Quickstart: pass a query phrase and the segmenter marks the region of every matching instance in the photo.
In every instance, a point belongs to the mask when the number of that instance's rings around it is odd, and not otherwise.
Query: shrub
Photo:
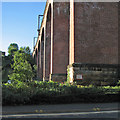
[[[120,86],[120,80],[118,80],[117,85],[118,86]]]
[[[32,81],[24,82],[20,81],[14,82],[10,84],[8,83],[2,85],[3,91],[3,105],[7,105],[24,104],[32,104],[51,103],[63,103],[80,102],[105,102],[118,101],[118,94],[120,91],[120,86],[111,87],[111,86],[96,87],[92,86],[85,86],[66,84],[60,84],[56,82],[46,82],[36,81],[30,80]]]

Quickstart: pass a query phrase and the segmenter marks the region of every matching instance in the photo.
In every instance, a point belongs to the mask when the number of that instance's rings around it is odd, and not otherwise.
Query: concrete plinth
[[[52,81],[57,82],[61,82],[59,83],[67,81],[67,74],[50,74],[49,80]]]
[[[71,64],[73,65],[68,65],[67,80],[67,81],[71,83],[73,82],[77,82],[77,84],[86,85],[116,85],[116,84],[118,80],[118,65],[106,64],[86,64],[76,63]]]

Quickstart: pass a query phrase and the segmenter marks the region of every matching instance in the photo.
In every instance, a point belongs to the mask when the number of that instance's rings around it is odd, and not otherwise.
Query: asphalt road
[[[70,112],[86,112],[97,111],[101,110],[99,111],[112,110],[118,110],[119,108],[119,104],[117,103],[82,103],[78,104],[78,103],[76,104],[61,104],[45,105],[32,105],[16,106],[3,106],[2,109],[2,114],[20,114],[29,113],[27,114],[32,113],[58,113],[63,112],[61,113]]]
[[[114,118],[112,119],[117,118],[115,119],[119,118],[120,111],[116,110],[111,110],[113,111],[103,111],[89,112],[81,112],[67,113],[49,113],[45,114],[47,113],[41,114],[24,114],[10,115],[4,115],[1,117],[6,118]]]
[[[47,120],[51,119],[52,120],[63,120],[69,118],[69,120],[73,119],[79,119],[86,118],[86,120],[120,120],[120,114],[119,103],[88,103],[84,104],[64,104],[46,105],[36,105],[18,106],[4,106],[2,109],[2,115],[2,120],[19,120],[17,119],[26,120],[26,119],[33,120],[39,119],[41,120],[46,118]],[[94,118],[96,119],[93,119]]]

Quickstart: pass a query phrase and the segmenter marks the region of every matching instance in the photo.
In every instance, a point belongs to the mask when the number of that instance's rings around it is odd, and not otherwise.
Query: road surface
[[[4,115],[1,117],[6,118],[119,118],[118,114],[120,114],[120,111],[116,110],[111,110],[113,111],[103,111],[89,112],[75,112],[71,113],[73,112],[69,113],[48,113],[40,114],[42,113],[36,114],[24,114],[10,115]]]
[[[66,104],[48,105],[38,105],[20,106],[7,106],[3,107],[2,112],[3,115],[1,116],[0,117],[5,118],[1,120],[3,120],[9,118],[8,120],[14,120],[14,118],[22,118],[22,120],[25,118],[29,118],[33,119],[38,118],[57,118],[108,118],[110,120],[114,120],[114,118],[119,118],[120,113],[119,104],[117,103],[88,103],[86,104]],[[94,119],[96,120],[98,119]]]

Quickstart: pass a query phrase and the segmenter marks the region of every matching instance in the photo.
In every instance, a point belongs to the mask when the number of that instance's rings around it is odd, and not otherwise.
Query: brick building
[[[70,82],[76,81],[82,84],[96,84],[100,85],[113,84],[117,81],[118,67],[118,2],[111,3],[113,2],[74,2],[74,0],[70,0],[70,2],[55,2],[48,0],[45,9],[43,18],[38,37],[36,44],[34,48],[33,55],[36,60],[38,69],[38,77],[42,80],[51,80],[60,82],[68,80]]]

